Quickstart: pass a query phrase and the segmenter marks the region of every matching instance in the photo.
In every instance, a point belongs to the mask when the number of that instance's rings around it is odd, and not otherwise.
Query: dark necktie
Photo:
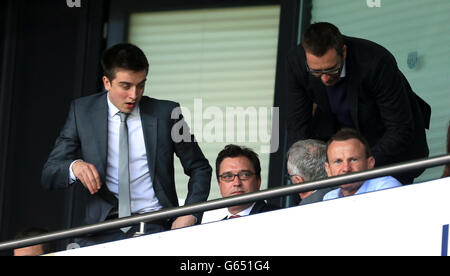
[[[131,216],[130,193],[130,183],[129,166],[128,129],[126,120],[129,114],[125,113],[119,112],[120,120],[121,120],[119,132],[119,162],[118,175],[119,197],[119,218]],[[131,227],[125,227],[120,229],[124,232],[127,232]]]
[[[229,219],[241,217],[240,215],[233,215],[229,217]]]

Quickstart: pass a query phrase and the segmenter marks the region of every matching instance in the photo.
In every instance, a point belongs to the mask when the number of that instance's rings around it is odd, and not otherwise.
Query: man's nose
[[[345,162],[343,163],[342,172],[347,173],[353,172],[352,171],[352,167],[350,163],[351,162]]]
[[[237,174],[236,176],[235,174],[234,180],[232,182],[233,186],[239,186],[243,183],[242,182]]]
[[[331,77],[330,76],[326,74],[322,74],[321,77],[322,82],[324,83],[328,83]]]
[[[129,98],[133,99],[134,101],[137,97],[138,91],[136,86],[133,86],[135,87],[131,87],[129,90],[129,93],[128,94]]]

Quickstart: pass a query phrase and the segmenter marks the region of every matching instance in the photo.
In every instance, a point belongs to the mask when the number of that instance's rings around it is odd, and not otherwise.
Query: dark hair
[[[36,227],[32,227],[24,230],[18,233],[15,237],[15,239],[20,239],[29,238],[45,234],[47,234],[49,231],[45,229]],[[54,252],[56,248],[55,247],[54,243],[51,242],[41,243],[43,250],[44,254]]]
[[[365,149],[365,154],[367,159],[371,156],[370,147],[366,139],[357,131],[353,129],[349,128],[344,128],[340,130],[335,134],[328,140],[326,148],[326,152],[328,153],[328,149],[331,143],[335,141],[345,141],[351,139],[356,139],[360,141],[363,145]],[[327,156],[327,163],[328,161],[328,154]]]
[[[450,121],[449,124],[447,134],[447,154],[449,154],[450,152]],[[444,170],[442,177],[446,177],[450,176],[450,164],[446,164]]]
[[[225,158],[232,157],[238,157],[243,156],[248,158],[252,164],[255,170],[255,174],[257,178],[261,178],[261,171],[260,162],[258,156],[253,150],[249,148],[243,147],[236,145],[230,144],[225,146],[225,148],[221,151],[219,153],[216,160],[216,176],[218,180],[219,178],[220,165]]]
[[[105,50],[103,54],[101,59],[101,63],[103,70],[104,74],[109,80],[113,80],[115,76],[116,69],[120,68],[128,70],[136,71],[140,71],[145,70],[148,74],[149,65],[148,61],[145,55],[141,49],[134,45],[129,43],[121,43],[113,46]]]
[[[312,24],[308,27],[302,36],[302,45],[305,51],[311,53],[315,56],[322,57],[329,49],[334,48],[339,56],[343,56],[343,48],[344,44],[342,35],[339,30],[336,26],[330,23],[326,22],[320,22]]]

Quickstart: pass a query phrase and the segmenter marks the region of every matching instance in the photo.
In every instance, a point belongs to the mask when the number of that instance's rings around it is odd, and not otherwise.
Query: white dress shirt
[[[240,216],[240,217],[249,215],[251,211],[256,203],[256,202],[252,204],[252,205],[245,209],[235,214],[231,214],[228,210],[228,215],[227,217],[228,219],[233,216]]]
[[[163,209],[154,192],[153,185],[149,170],[145,145],[142,126],[139,109],[137,105],[130,114],[127,119],[129,146],[129,165],[130,179],[131,213],[144,213]],[[107,102],[108,100],[108,148],[107,157],[106,180],[106,184],[109,190],[118,198],[118,180],[119,146],[119,136],[120,118],[118,115],[119,109],[110,102],[108,93]],[[70,170],[71,178],[71,182],[75,181],[71,165]]]

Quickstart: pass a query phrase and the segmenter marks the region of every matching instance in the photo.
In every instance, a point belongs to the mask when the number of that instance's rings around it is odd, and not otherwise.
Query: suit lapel
[[[91,128],[92,138],[96,140],[96,148],[100,157],[100,164],[98,164],[98,171],[103,183],[105,180],[108,142],[108,107],[106,98],[107,94],[105,92],[104,96],[98,98],[97,102],[95,104],[91,114],[91,122],[92,130]]]
[[[154,182],[155,180],[155,168],[156,160],[157,138],[157,118],[151,115],[150,109],[151,107],[145,102],[143,97],[140,106],[140,113],[142,125],[145,144],[147,155],[147,160],[151,177]]]
[[[256,214],[263,212],[266,207],[266,203],[263,201],[257,201],[253,207],[250,213],[249,214],[249,215]]]

